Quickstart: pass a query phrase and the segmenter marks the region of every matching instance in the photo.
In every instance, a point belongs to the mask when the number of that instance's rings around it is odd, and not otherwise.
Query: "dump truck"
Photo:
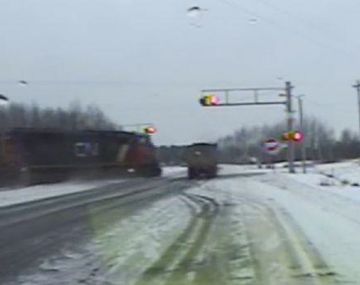
[[[217,164],[218,164],[217,155],[217,145],[208,143],[196,143],[186,147],[183,157],[187,165],[188,169],[188,178],[191,179],[204,177],[205,178],[212,178],[216,177],[218,169]]]

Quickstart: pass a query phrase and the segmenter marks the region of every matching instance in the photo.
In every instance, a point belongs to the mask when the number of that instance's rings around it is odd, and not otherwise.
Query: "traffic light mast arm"
[[[221,103],[217,105],[213,106],[209,106],[209,107],[228,106],[228,107],[235,106],[244,106],[261,105],[286,105],[287,103],[288,102],[278,101],[271,101],[269,102],[252,102],[234,103]]]
[[[284,88],[282,87],[263,87],[259,88],[234,88],[216,89],[204,89],[200,91],[203,93],[210,93],[225,92],[244,91],[284,91]]]
[[[203,95],[200,100],[201,105],[206,107],[213,106],[243,106],[264,105],[286,105],[288,100],[282,101],[267,101],[259,100],[260,94],[263,91],[276,91],[285,92],[284,88],[276,87],[269,87],[265,88],[236,88],[214,89],[204,89],[200,91]],[[251,100],[242,101],[234,100],[236,101],[230,100],[230,96],[235,92],[249,92],[253,92],[253,99]],[[215,94],[222,93],[225,100],[220,100],[218,96],[214,95],[205,95],[213,93]],[[212,98],[218,98],[216,104],[207,103],[207,100],[210,100]],[[280,96],[284,96],[281,93]]]

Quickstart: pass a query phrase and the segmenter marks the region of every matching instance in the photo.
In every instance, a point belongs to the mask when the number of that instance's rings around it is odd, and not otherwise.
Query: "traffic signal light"
[[[288,132],[284,133],[283,133],[281,137],[282,140],[285,141],[290,141],[291,140],[290,135],[290,133]]]
[[[301,142],[303,140],[304,136],[301,132],[294,132],[292,137],[293,141],[297,142]]]
[[[299,142],[303,141],[304,137],[303,133],[302,133],[298,131],[293,131],[291,132],[287,132],[282,135],[282,140],[285,141],[290,141]]]
[[[201,97],[199,101],[202,106],[216,106],[220,104],[220,100],[217,96],[213,95],[207,95],[202,97]]]
[[[148,127],[144,128],[144,133],[151,135],[151,134],[155,134],[157,131],[155,127]]]

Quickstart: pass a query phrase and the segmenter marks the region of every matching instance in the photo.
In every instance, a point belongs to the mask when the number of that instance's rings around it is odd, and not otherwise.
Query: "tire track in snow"
[[[194,274],[202,264],[198,262],[197,258],[203,246],[215,218],[218,213],[219,205],[211,198],[190,194],[185,194],[182,198],[186,205],[189,207],[193,217],[186,229],[178,238],[152,266],[145,271],[141,280],[136,283],[137,285],[148,284],[164,284],[168,285],[181,284],[191,284],[194,278]],[[214,279],[208,281],[214,281]]]
[[[259,279],[257,284],[271,284],[324,285],[337,284],[336,274],[326,263],[319,253],[306,238],[301,229],[297,226],[295,221],[289,215],[276,211],[267,204],[248,197],[241,198],[243,205],[241,210],[244,216],[245,224],[250,236],[252,252],[256,261],[254,265],[258,273],[257,276]],[[280,242],[274,249],[267,251],[266,241],[275,234]],[[280,265],[271,272],[269,265],[271,264]]]

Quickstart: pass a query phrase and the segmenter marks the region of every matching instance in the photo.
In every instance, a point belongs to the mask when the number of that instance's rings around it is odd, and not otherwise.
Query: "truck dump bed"
[[[184,153],[184,160],[188,166],[188,176],[190,179],[199,177],[204,176],[208,178],[215,177],[217,173],[217,144],[201,143],[189,145],[186,149]]]

